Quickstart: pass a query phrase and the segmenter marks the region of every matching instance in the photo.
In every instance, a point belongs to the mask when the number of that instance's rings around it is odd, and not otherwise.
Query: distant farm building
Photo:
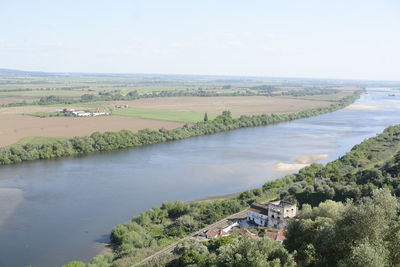
[[[73,111],[72,114],[78,117],[88,117],[92,116],[92,113],[91,112],[80,110],[76,110],[78,111]]]
[[[116,105],[113,107],[118,108],[127,108],[130,106],[126,105]]]
[[[109,115],[104,108],[99,108],[95,111],[97,112],[93,112],[92,115],[93,116]]]
[[[85,117],[98,116],[105,115],[109,115],[109,113],[103,108],[99,108],[94,112],[93,112],[89,110],[81,110],[66,108],[62,110],[57,110],[54,112],[60,113],[64,113],[64,115],[68,116]]]

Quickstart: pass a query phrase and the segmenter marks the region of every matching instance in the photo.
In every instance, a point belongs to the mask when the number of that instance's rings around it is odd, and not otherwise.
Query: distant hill
[[[173,79],[196,79],[200,78],[209,79],[215,79],[216,82],[224,82],[228,83],[233,82],[242,82],[257,81],[258,83],[271,82],[276,82],[280,83],[285,82],[298,82],[303,83],[305,82],[320,83],[349,84],[357,84],[358,86],[369,87],[400,87],[400,81],[384,81],[339,79],[311,78],[289,77],[279,77],[257,76],[241,76],[219,75],[184,74],[171,74],[149,73],[101,73],[79,72],[53,72],[31,71],[18,70],[14,69],[0,68],[0,76],[30,76],[34,77],[65,76],[71,76],[75,77],[79,76],[84,77],[111,77],[134,78],[139,78],[162,79],[166,78]]]
[[[47,76],[54,75],[58,75],[60,74],[52,73],[43,72],[35,71],[27,71],[11,69],[6,69],[0,68],[0,75],[5,76],[15,75],[16,76]]]
[[[11,69],[1,69],[0,67],[0,74],[21,74],[23,71]]]

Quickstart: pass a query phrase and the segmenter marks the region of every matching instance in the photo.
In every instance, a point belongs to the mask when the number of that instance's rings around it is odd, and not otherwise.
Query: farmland
[[[117,109],[113,111],[112,115],[117,116],[122,116],[142,118],[149,119],[161,120],[166,121],[189,122],[197,122],[203,120],[205,114],[201,112],[182,111],[158,109],[150,108],[143,108],[134,106],[136,107],[132,107],[123,109]],[[211,119],[215,118],[217,116],[214,114],[208,114],[208,118]]]
[[[130,101],[122,101],[117,103],[122,104],[126,104],[130,106],[141,108],[145,108],[157,110],[166,110],[178,112],[195,112],[204,114],[206,112],[213,114],[219,114],[225,110],[230,110],[234,116],[247,115],[253,115],[277,113],[290,113],[313,108],[325,107],[331,104],[331,100],[306,100],[294,98],[274,97],[252,96],[232,96],[230,97],[186,97],[156,98],[142,99]]]
[[[153,129],[163,128],[170,129],[178,127],[183,123],[164,121],[152,120],[128,117],[115,116],[111,116],[84,118],[71,118],[65,117],[41,118],[37,117],[11,114],[12,115],[0,115],[0,146],[6,146],[18,142],[20,139],[33,136],[38,137],[62,137],[85,136],[92,134],[94,132],[118,131],[124,129],[135,131],[146,128]]]
[[[10,145],[21,140],[43,140],[37,137],[50,137],[59,138],[89,135],[94,132],[116,131],[127,129],[135,132],[144,128],[156,129],[161,128],[169,129],[178,127],[186,123],[192,123],[203,120],[205,112],[211,120],[226,110],[230,110],[235,118],[242,115],[279,114],[293,113],[305,110],[327,107],[348,96],[357,90],[361,90],[364,84],[348,81],[336,81],[250,77],[201,76],[180,75],[76,74],[11,71],[5,73],[0,70],[0,146]],[[54,113],[55,110],[65,108],[83,109],[92,111],[98,108],[106,109],[112,116],[83,118],[67,117]],[[128,108],[116,108],[124,104]]]

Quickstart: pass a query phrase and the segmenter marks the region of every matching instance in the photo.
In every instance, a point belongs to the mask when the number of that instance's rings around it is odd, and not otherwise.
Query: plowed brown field
[[[179,111],[204,112],[219,114],[225,110],[230,110],[234,116],[245,115],[249,115],[275,113],[285,113],[296,112],[301,110],[329,106],[333,102],[314,100],[309,100],[286,98],[254,96],[247,96],[245,97],[179,97],[157,98],[152,98],[129,101],[120,101],[119,104],[127,104],[133,107],[140,107],[152,109],[159,109]]]
[[[146,128],[155,129],[163,128],[170,129],[183,125],[183,123],[145,119],[127,117],[111,116],[81,118],[71,117],[61,117],[43,118],[13,114],[0,114],[0,146],[6,146],[17,142],[24,137],[32,136],[61,137],[87,136],[97,131],[101,132],[110,131],[118,131],[124,129],[135,131]]]

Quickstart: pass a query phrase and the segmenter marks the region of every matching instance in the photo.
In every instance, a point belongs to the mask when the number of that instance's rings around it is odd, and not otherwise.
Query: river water
[[[324,163],[336,159],[347,152],[356,144],[379,133],[387,126],[400,123],[400,96],[389,96],[389,92],[381,89],[370,89],[355,104],[353,109],[345,109],[332,113],[271,126],[242,129],[224,133],[109,153],[98,154],[75,158],[30,162],[0,167],[0,267],[24,267],[29,264],[42,267],[50,267],[59,266],[71,260],[87,261],[103,248],[102,242],[106,242],[112,227],[127,220],[145,210],[160,204],[164,201],[180,200],[187,201],[200,199],[212,196],[232,193],[258,187],[264,183],[290,173],[275,171],[278,163],[295,164],[298,156],[327,154],[326,158],[317,162]]]

